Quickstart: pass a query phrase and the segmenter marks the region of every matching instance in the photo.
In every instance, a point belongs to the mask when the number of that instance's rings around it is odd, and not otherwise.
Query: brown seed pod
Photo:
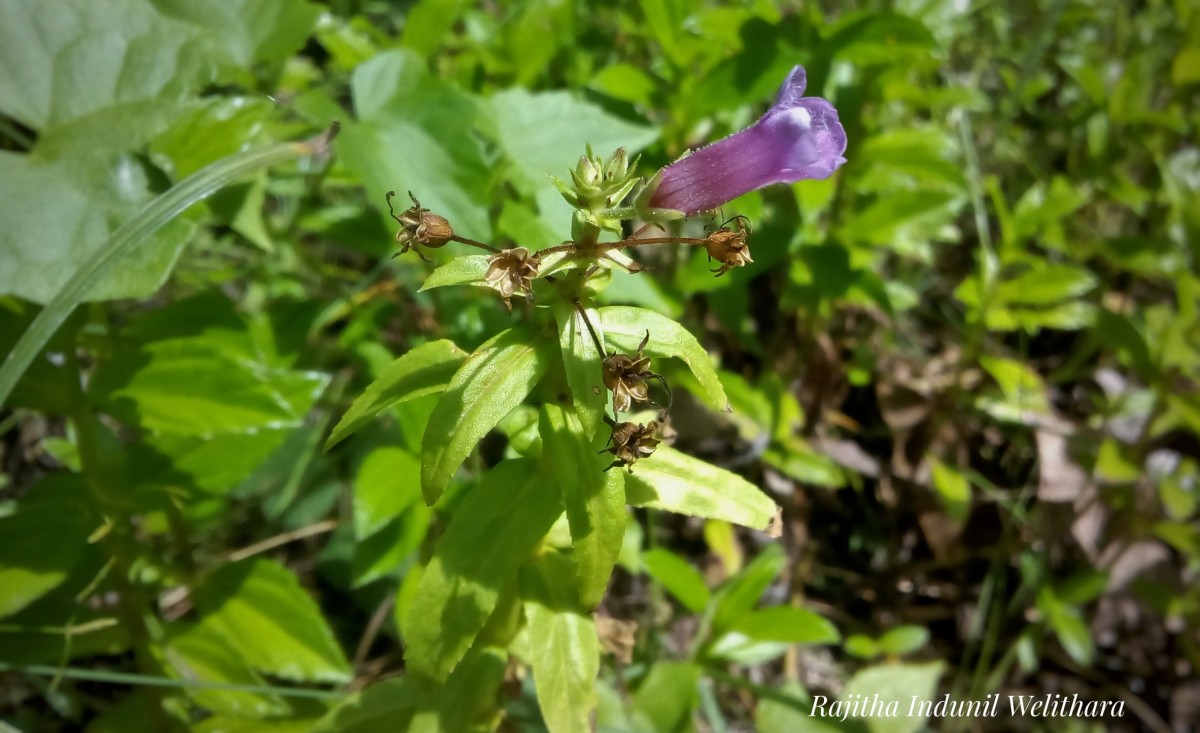
[[[645,424],[626,422],[617,423],[605,415],[605,420],[613,429],[607,446],[601,453],[606,452],[612,453],[616,459],[604,470],[607,471],[615,467],[624,467],[631,472],[635,462],[652,454],[661,441],[658,435],[660,422],[653,420]]]
[[[752,261],[746,240],[749,230],[745,223],[745,217],[738,215],[727,221],[736,221],[736,229],[731,229],[723,224],[706,238],[705,245],[709,261],[716,260],[721,263],[721,267],[711,271],[719,277],[732,268],[742,266]]]
[[[533,279],[537,277],[540,260],[524,248],[519,247],[503,250],[489,258],[488,267],[484,276],[485,282],[499,291],[507,308],[512,311],[511,297],[514,293],[524,292],[528,300],[532,295],[531,287]]]
[[[644,356],[644,350],[649,340],[650,335],[648,330],[635,355],[615,354],[605,357],[602,363],[603,380],[605,387],[613,392],[613,413],[628,412],[633,402],[651,402],[647,380],[652,379],[658,380],[666,390],[668,397],[668,408],[671,400],[670,388],[662,376],[650,370],[650,358]]]
[[[452,227],[446,219],[422,207],[410,190],[409,195],[414,205],[397,215],[394,211],[391,200],[396,193],[389,190],[385,197],[391,216],[403,227],[397,232],[395,240],[402,248],[394,256],[401,255],[412,249],[426,262],[431,262],[415,245],[421,245],[432,248],[441,247],[453,239],[455,235]]]

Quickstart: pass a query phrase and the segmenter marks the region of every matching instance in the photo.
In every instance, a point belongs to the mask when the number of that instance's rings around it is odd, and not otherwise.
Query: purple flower
[[[845,162],[846,135],[834,107],[826,99],[802,96],[806,86],[806,74],[803,66],[795,66],[781,87],[776,102],[754,125],[717,142],[697,150],[664,168],[660,173],[661,179],[649,202],[651,208],[678,210],[689,216],[716,208],[741,195],[773,183],[791,183],[801,180],[827,178]]]

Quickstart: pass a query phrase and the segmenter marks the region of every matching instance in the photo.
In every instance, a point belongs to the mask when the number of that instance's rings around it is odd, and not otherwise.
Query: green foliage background
[[[1089,0],[792,2],[374,1],[0,0],[0,347],[9,353],[38,313],[161,195],[208,164],[219,193],[174,189],[184,210],[99,278],[80,280],[78,307],[25,371],[0,411],[0,730],[197,731],[587,730],[624,731],[918,731],[923,719],[811,720],[811,696],[1060,693],[1127,702],[1124,719],[931,721],[940,730],[1184,730],[1200,708],[1200,533],[1196,476],[1200,450],[1200,13],[1187,0],[1110,3]],[[650,272],[614,275],[597,314],[634,348],[642,330],[621,334],[623,306],[642,306],[684,324],[705,348],[658,365],[677,388],[671,467],[699,457],[764,489],[783,509],[782,538],[657,509],[634,474],[619,567],[595,616],[570,612],[561,553],[543,552],[511,589],[478,584],[497,610],[445,685],[430,686],[406,668],[402,649],[450,642],[406,623],[433,548],[476,479],[507,456],[475,489],[495,488],[516,518],[501,531],[464,520],[457,526],[476,553],[431,564],[510,574],[560,513],[528,457],[559,438],[528,404],[507,413],[449,482],[447,497],[430,509],[421,494],[421,438],[440,393],[466,355],[529,314],[507,314],[492,291],[470,287],[424,288],[429,269],[413,256],[396,259],[383,193],[409,189],[468,238],[545,248],[568,237],[570,212],[547,175],[563,176],[585,149],[641,151],[643,173],[754,121],[792,65],[806,65],[810,92],[836,104],[851,144],[835,177],[751,193],[726,208],[753,221],[753,264],[714,280],[701,253],[664,249],[645,255]],[[311,140],[337,120],[343,129],[330,150]],[[469,252],[453,244],[430,253],[439,264]]]

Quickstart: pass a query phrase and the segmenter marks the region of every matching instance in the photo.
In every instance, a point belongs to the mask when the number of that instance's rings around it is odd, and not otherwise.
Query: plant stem
[[[469,245],[488,251],[495,254],[499,254],[501,250],[493,246],[471,239],[457,235],[451,236],[451,241]]]

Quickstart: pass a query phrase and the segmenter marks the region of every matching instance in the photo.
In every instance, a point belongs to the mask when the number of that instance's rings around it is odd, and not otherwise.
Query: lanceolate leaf
[[[222,566],[206,578],[193,594],[202,613],[198,629],[216,634],[235,647],[256,669],[285,679],[306,681],[345,682],[351,678],[351,670],[331,631],[316,604],[300,585],[295,576],[279,565],[264,558]]]
[[[473,643],[496,606],[502,587],[514,579],[517,571],[562,512],[558,488],[551,478],[538,471],[535,462],[525,459],[503,461],[468,492],[457,509],[424,572],[415,595],[421,602],[414,605],[406,626],[406,660],[410,670],[444,681]]]
[[[586,319],[573,304],[563,303],[556,310],[560,347],[567,381],[571,391],[575,411],[588,441],[594,437],[602,423],[608,392],[603,383],[602,364],[603,355],[597,349],[588,324],[597,331],[597,336],[603,341],[600,319],[595,309],[586,309]]]
[[[580,613],[570,590],[574,584],[570,563],[558,553],[547,553],[537,565],[522,576],[522,587],[532,586],[528,595],[536,597],[526,602],[525,607],[529,636],[537,642],[530,645],[530,658],[539,705],[551,733],[590,733],[589,717],[596,706],[595,680],[599,670],[599,642],[592,617]]]
[[[610,349],[632,355],[648,330],[651,336],[644,353],[652,357],[672,357],[681,359],[690,369],[702,388],[701,397],[717,410],[729,411],[729,403],[710,357],[694,336],[679,324],[667,317],[643,308],[619,306],[598,309],[605,339]]]
[[[548,403],[543,408],[541,427],[543,442],[543,456],[560,486],[572,537],[572,556],[576,569],[579,591],[579,602],[584,609],[594,608],[601,600],[620,551],[626,524],[624,480],[621,472],[614,470],[604,471],[607,461],[597,454],[595,444],[584,439],[579,418],[569,407]]]
[[[422,441],[422,487],[426,502],[431,505],[436,502],[455,472],[483,436],[524,400],[543,373],[550,360],[543,340],[528,327],[517,327],[503,332],[482,345],[458,370],[432,413]]]
[[[357,398],[332,432],[326,443],[327,450],[355,432],[381,412],[393,405],[443,391],[467,355],[449,340],[439,340],[413,348],[382,371],[379,377]]]
[[[636,463],[626,480],[627,501],[632,504],[701,517],[718,519],[761,530],[768,526],[776,511],[776,504],[754,485],[737,475],[665,446],[659,446],[653,455]]]
[[[438,267],[426,278],[420,290],[422,292],[439,287],[463,284],[485,285],[484,276],[488,267],[489,255],[469,255],[457,257]]]

